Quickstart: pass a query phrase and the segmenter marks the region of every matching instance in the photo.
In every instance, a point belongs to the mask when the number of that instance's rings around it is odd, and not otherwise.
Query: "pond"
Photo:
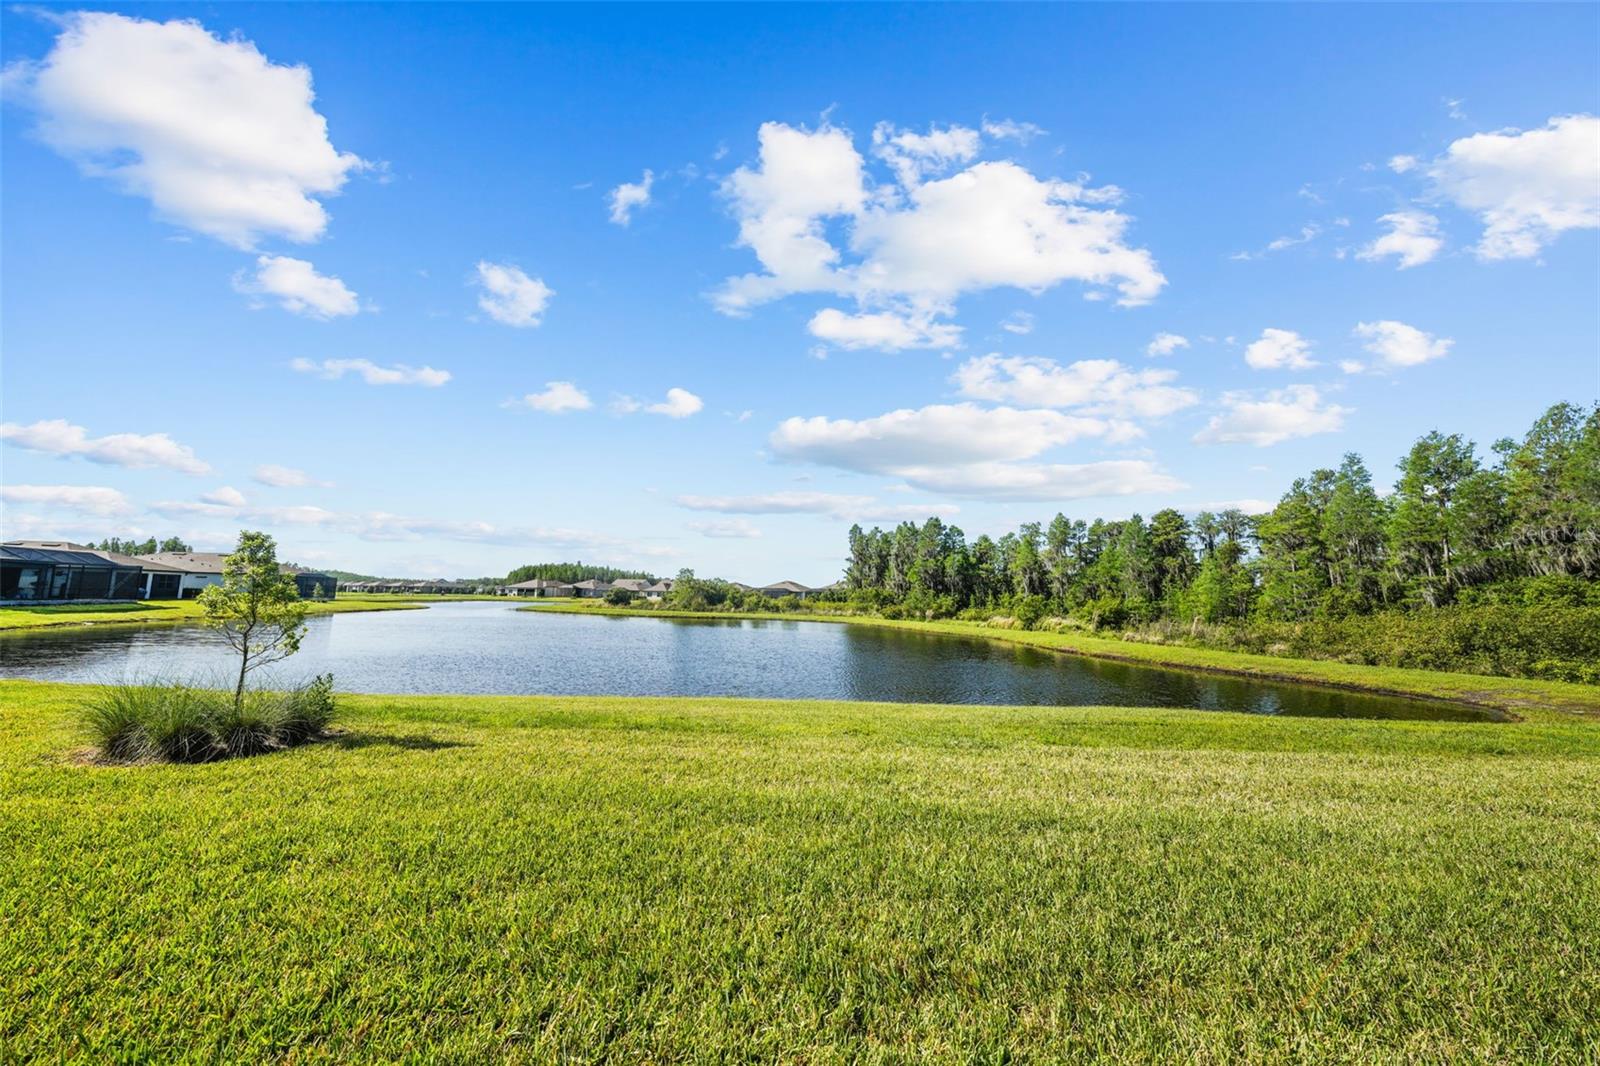
[[[1107,662],[975,638],[834,623],[737,619],[695,620],[546,613],[493,602],[453,602],[412,610],[328,615],[311,619],[299,655],[259,672],[270,679],[289,682],[332,671],[338,689],[350,692],[751,697],[1026,705],[1102,705],[1180,707],[1303,716],[1483,721],[1494,716],[1462,706]],[[81,682],[107,682],[161,678],[223,683],[235,658],[216,633],[198,626],[111,626],[11,634],[0,640],[0,677]]]

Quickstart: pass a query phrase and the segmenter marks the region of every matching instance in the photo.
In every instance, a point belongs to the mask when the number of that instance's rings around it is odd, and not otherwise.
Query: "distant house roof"
[[[764,592],[771,591],[784,591],[792,593],[798,593],[809,592],[814,590],[791,580],[784,580],[760,587],[760,591]]]
[[[131,556],[109,551],[96,550],[92,553],[106,558],[120,565],[133,566],[149,572],[181,572],[176,568],[154,560],[149,556]]]
[[[18,563],[44,565],[74,565],[98,568],[117,569],[129,569],[138,568],[140,564],[135,560],[128,563],[120,562],[108,557],[110,553],[103,553],[91,550],[76,550],[28,547],[19,545],[0,545],[0,560]]]
[[[221,553],[165,552],[141,557],[142,560],[157,563],[189,574],[221,574],[227,556]]]
[[[648,592],[659,592],[663,593],[672,591],[674,583],[671,579],[662,579],[646,587],[641,591]]]
[[[569,589],[574,586],[566,583],[544,579],[533,579],[505,586],[514,589]]]
[[[611,587],[616,588],[622,588],[627,590],[636,592],[643,591],[650,583],[640,579],[623,578],[615,580],[611,583]]]
[[[574,584],[573,588],[599,590],[604,590],[613,587],[609,583],[595,579],[588,579]]]
[[[147,571],[160,572],[173,572],[177,569],[158,562],[153,562],[151,556],[133,556],[66,541],[19,540],[6,542],[6,546],[39,550],[65,551],[91,554],[121,567],[136,567]]]

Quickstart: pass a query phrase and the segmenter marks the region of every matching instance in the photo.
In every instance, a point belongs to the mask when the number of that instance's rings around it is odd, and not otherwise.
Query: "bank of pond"
[[[960,704],[1167,707],[1275,715],[1455,721],[1495,720],[1501,714],[1459,703],[1110,661],[964,635],[904,628],[787,620],[624,617],[517,610],[504,603],[446,602],[419,609],[311,618],[299,655],[268,670],[264,682],[290,684],[314,675],[333,673],[340,691],[364,693],[744,697]],[[5,635],[0,641],[0,677],[105,684],[155,679],[205,682],[225,677],[234,655],[217,634],[200,626],[57,628]]]

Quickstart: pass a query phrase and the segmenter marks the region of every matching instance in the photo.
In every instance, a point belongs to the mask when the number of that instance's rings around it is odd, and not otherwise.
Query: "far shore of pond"
[[[11,606],[0,607],[0,638],[12,633],[49,628],[189,624],[201,622],[201,610],[197,599],[78,604]],[[482,600],[503,602],[505,598],[491,595],[405,595],[351,593],[339,595],[335,600],[313,600],[307,604],[312,615],[412,609],[421,609],[434,602]]]
[[[1289,658],[1174,645],[1149,644],[1076,631],[1039,631],[1001,628],[968,621],[893,620],[870,615],[796,611],[746,612],[696,612],[647,607],[619,607],[591,601],[564,600],[525,605],[520,609],[532,612],[599,614],[625,618],[794,621],[863,625],[972,637],[1099,659],[1288,683],[1302,683],[1381,695],[1442,700],[1493,710],[1514,721],[1552,722],[1586,718],[1600,724],[1600,687],[1569,683]]]

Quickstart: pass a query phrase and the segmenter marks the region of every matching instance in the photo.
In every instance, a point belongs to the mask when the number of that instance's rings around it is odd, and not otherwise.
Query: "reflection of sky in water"
[[[509,604],[461,602],[414,610],[325,616],[311,620],[299,655],[262,673],[287,681],[332,671],[339,689],[356,692],[741,696],[951,703],[1164,706],[1300,715],[1414,718],[1480,718],[1473,711],[1421,702],[1091,660],[979,639],[841,624],[742,620],[692,621],[518,612]],[[234,657],[215,633],[193,626],[149,626],[31,633],[0,638],[0,676],[72,681],[112,681],[160,678],[213,679],[225,677]]]

